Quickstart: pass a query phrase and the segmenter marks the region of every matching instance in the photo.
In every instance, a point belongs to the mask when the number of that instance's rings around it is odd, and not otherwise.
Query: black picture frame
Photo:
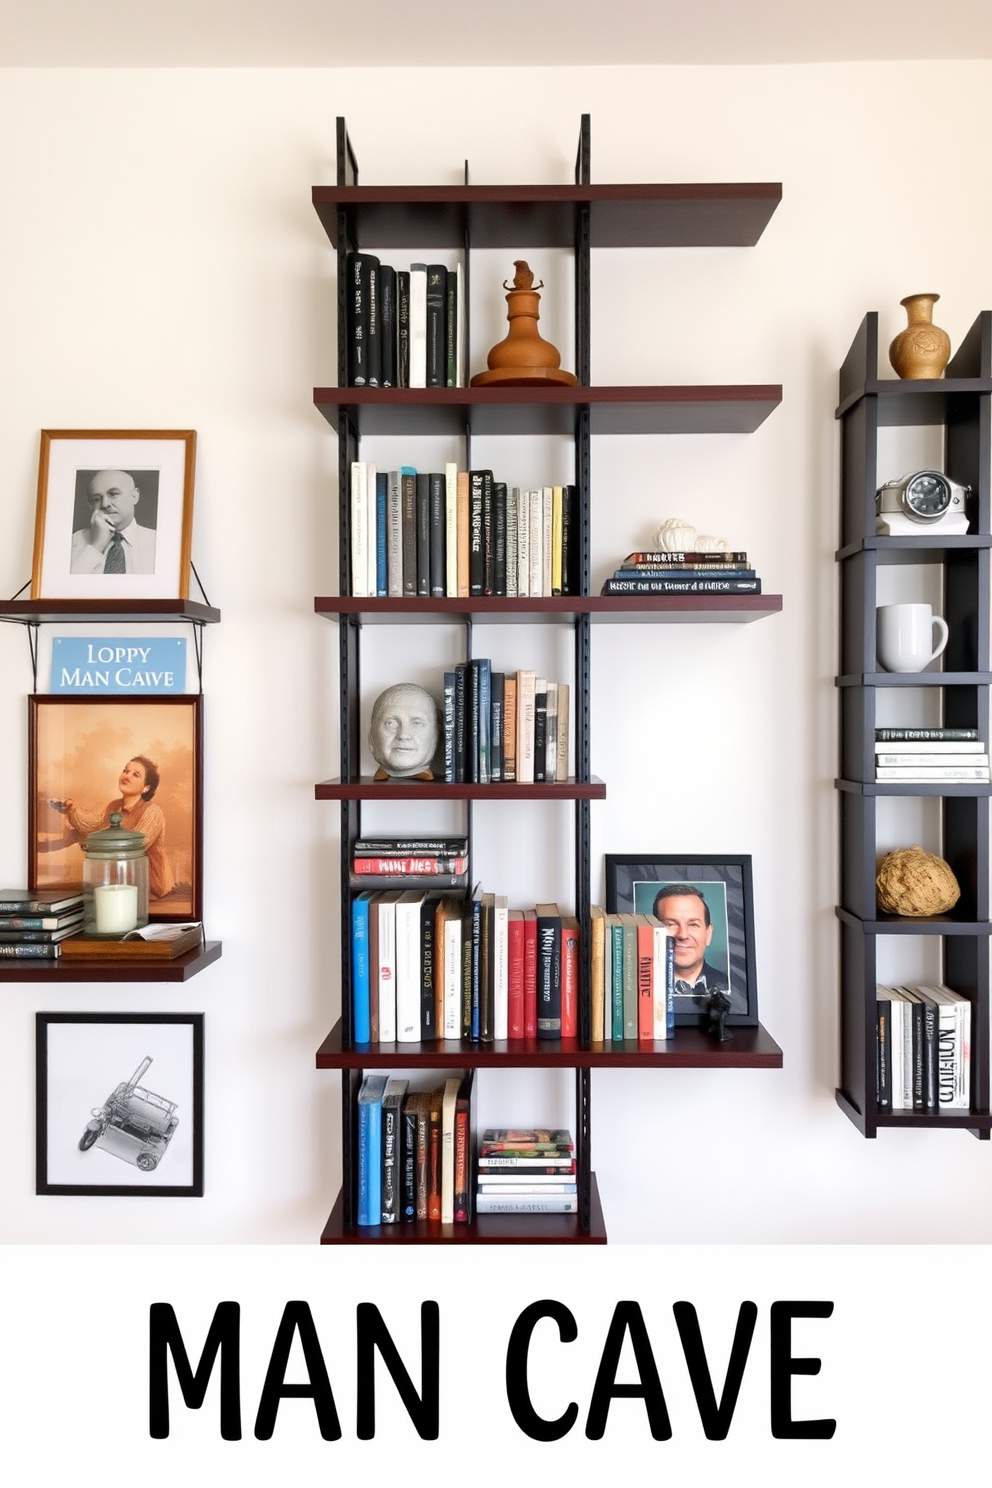
[[[706,962],[714,966],[716,984],[731,994],[731,1009],[726,1018],[726,1026],[755,1027],[759,1024],[754,946],[752,866],[751,855],[666,854],[662,855],[639,854],[635,855],[606,855],[607,913],[653,913],[658,890],[669,883],[696,885],[710,921],[708,946],[715,946]],[[706,998],[677,993],[675,1001],[675,1027],[704,1027],[706,1023]]]
[[[36,1013],[36,1194],[70,1196],[203,1197],[203,1013],[95,1013]]]

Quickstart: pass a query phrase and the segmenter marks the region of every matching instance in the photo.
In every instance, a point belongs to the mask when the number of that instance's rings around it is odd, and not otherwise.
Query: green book
[[[625,1040],[638,1041],[638,1006],[637,927],[635,917],[630,914],[621,915],[623,938],[623,1036]]]
[[[612,1013],[611,1028],[611,1039],[616,1042],[623,1040],[623,929],[619,915],[610,915],[611,945],[611,989],[612,993],[611,1004]]]

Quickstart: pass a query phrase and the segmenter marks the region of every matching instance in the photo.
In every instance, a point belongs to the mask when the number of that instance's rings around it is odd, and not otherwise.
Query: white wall
[[[782,1072],[594,1072],[594,1156],[612,1241],[988,1241],[992,1236],[990,1149],[963,1133],[888,1133],[865,1143],[834,1105],[837,1064],[835,693],[837,479],[836,372],[866,310],[879,309],[884,344],[901,327],[903,294],[939,289],[938,319],[956,343],[992,297],[992,161],[984,146],[992,65],[943,64],[671,69],[7,72],[0,97],[0,592],[11,595],[29,575],[40,428],[195,427],[199,434],[194,558],[224,622],[206,635],[206,916],[209,935],[224,939],[224,959],[182,988],[3,985],[0,1002],[3,1234],[8,1241],[315,1242],[338,1186],[338,1077],[314,1071],[314,1051],[337,1015],[338,808],[313,802],[313,781],[336,773],[336,627],[313,616],[312,597],[336,587],[336,446],[309,393],[335,376],[334,257],[308,200],[312,183],[333,181],[334,115],[346,114],[365,183],[458,181],[466,156],[475,182],[570,181],[580,112],[592,112],[593,180],[782,180],[785,198],[756,249],[601,253],[593,264],[595,382],[782,382],[784,403],[755,435],[598,441],[593,458],[595,583],[665,515],[680,514],[752,553],[768,590],[784,594],[784,614],[751,626],[604,627],[595,631],[593,769],[608,782],[608,801],[593,808],[596,873],[604,851],[751,852],[754,861],[760,1015],[786,1054]],[[40,1198],[33,1196],[33,1012],[42,1010],[203,1010],[206,1015],[206,1195],[201,1201]],[[478,817],[481,875],[515,902],[568,895],[570,842],[565,812],[516,808]],[[19,627],[0,627],[0,883],[25,876],[27,643]],[[414,638],[371,636],[368,677],[436,676],[454,643],[446,631],[419,630]],[[569,1119],[567,1080],[533,1074],[492,1078],[485,1090],[492,1114]],[[490,649],[512,666],[569,657],[551,632],[493,632]],[[489,457],[522,484],[561,454],[502,443]],[[548,279],[549,335],[560,330],[565,265],[535,256],[532,265]],[[509,261],[474,265],[479,293],[488,272],[495,325]],[[896,447],[891,475],[913,463]]]

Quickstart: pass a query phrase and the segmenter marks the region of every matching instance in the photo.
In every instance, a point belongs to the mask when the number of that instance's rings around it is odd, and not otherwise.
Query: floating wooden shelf
[[[892,427],[945,424],[955,401],[992,392],[992,379],[979,377],[946,377],[939,379],[902,380],[898,379],[870,379],[851,389],[836,410],[835,417],[840,418],[864,397],[878,398],[878,423],[880,427]]]
[[[655,624],[660,623],[747,623],[782,611],[782,595],[703,595],[639,596],[575,596],[526,598],[480,597],[465,600],[433,597],[379,599],[328,596],[314,599],[315,612],[333,618],[355,615],[362,624],[396,624],[401,616],[403,623],[435,624],[471,622],[475,624],[568,624],[584,613],[595,623]]]
[[[221,941],[207,941],[202,947],[167,961],[144,961],[124,962],[119,959],[100,961],[96,959],[62,960],[0,958],[0,982],[106,983],[185,982],[221,957],[222,945]]]
[[[437,1221],[417,1221],[384,1225],[343,1227],[343,1197],[339,1194],[320,1238],[321,1244],[391,1243],[396,1244],[560,1244],[567,1243],[606,1244],[607,1237],[595,1173],[590,1174],[591,1225],[589,1232],[582,1232],[578,1215],[478,1215],[471,1223],[443,1224]]]
[[[864,919],[842,907],[836,907],[836,915],[844,923],[869,935],[948,935],[972,937],[992,935],[992,922],[971,919],[963,915],[957,917],[953,914],[923,918],[881,914],[873,919]]]
[[[862,782],[839,778],[834,782],[837,789],[852,794],[864,796],[892,796],[979,797],[992,795],[992,782],[966,781],[948,781]]]
[[[41,623],[110,623],[177,622],[218,623],[221,617],[220,610],[195,600],[149,600],[135,599],[114,601],[54,600],[17,599],[0,602],[0,620],[24,624]]]
[[[926,536],[878,536],[862,538],[839,549],[835,555],[838,560],[842,561],[864,552],[874,552],[879,562],[890,564],[906,563],[913,564],[943,561],[946,556],[958,553],[974,552],[992,547],[992,534],[971,534],[943,535],[934,533]]]
[[[721,1045],[696,1028],[678,1028],[672,1040],[647,1044],[636,1041],[586,1046],[574,1038],[554,1040],[528,1039],[483,1043],[466,1040],[435,1040],[415,1043],[359,1044],[346,1049],[343,1045],[342,1022],[338,1020],[316,1053],[316,1068],[334,1069],[393,1068],[501,1068],[550,1067],[583,1068],[637,1067],[654,1068],[782,1068],[783,1052],[762,1026],[732,1028],[733,1038]]]
[[[414,388],[315,387],[314,404],[338,433],[343,411],[359,435],[458,436],[470,423],[473,436],[574,435],[578,411],[590,410],[590,435],[753,433],[780,403],[782,392],[780,385],[675,386]]]
[[[936,671],[932,672],[902,673],[884,672],[840,675],[835,680],[838,687],[891,687],[914,688],[918,687],[983,686],[992,686],[992,673],[975,671],[967,672]]]
[[[607,793],[604,782],[595,777],[580,783],[573,779],[560,783],[533,783],[501,782],[492,784],[431,782],[406,779],[393,779],[378,783],[371,777],[364,776],[356,781],[342,782],[337,778],[315,784],[315,798],[319,800],[486,800],[491,799],[529,801],[538,800],[581,800],[604,799]]]
[[[865,1115],[843,1091],[839,1089],[834,1092],[837,1104],[863,1135],[873,1136],[878,1128],[900,1128],[904,1130],[961,1130],[969,1132],[981,1140],[989,1140],[992,1129],[992,1114],[988,1111],[965,1111],[961,1110],[920,1112],[903,1110],[898,1112],[877,1112],[871,1129]]]

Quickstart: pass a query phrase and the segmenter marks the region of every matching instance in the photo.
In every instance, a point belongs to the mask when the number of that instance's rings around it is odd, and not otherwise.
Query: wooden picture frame
[[[94,601],[149,599],[186,599],[189,587],[196,438],[195,430],[42,430],[31,589],[31,598]]]
[[[36,1190],[37,1195],[168,1197],[203,1197],[203,1013],[36,1013]]]
[[[146,833],[150,887],[149,913],[152,921],[202,920],[202,694],[152,697],[59,695],[33,695],[29,699],[28,881],[30,889],[79,888],[82,882],[83,846],[88,832],[109,825],[110,812],[122,809],[121,771],[128,762],[138,760],[149,783],[141,797],[123,812],[123,826]]]
[[[727,1026],[758,1026],[757,992],[754,947],[752,870],[750,855],[606,855],[607,913],[656,913],[659,890],[668,885],[686,886],[686,892],[672,896],[670,927],[681,923],[683,948],[676,944],[675,1026],[702,1027],[706,1024],[707,996],[679,990],[681,958],[683,973],[702,956],[705,976],[713,983],[706,991],[729,991],[732,1005],[726,1019]],[[699,914],[681,914],[679,905],[691,907],[694,902]]]

